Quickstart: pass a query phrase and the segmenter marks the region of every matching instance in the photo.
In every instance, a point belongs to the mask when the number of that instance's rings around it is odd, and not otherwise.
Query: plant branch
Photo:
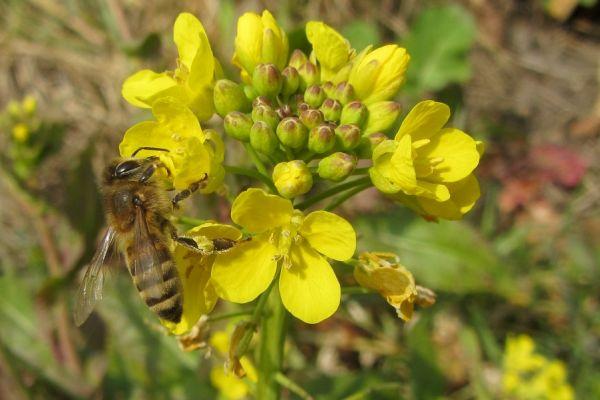
[[[323,209],[329,212],[333,210],[350,198],[359,193],[371,187],[370,181],[369,183],[362,185],[358,186],[355,188],[341,195],[336,198],[329,204]]]
[[[280,372],[275,374],[275,380],[282,386],[288,389],[293,393],[300,397],[301,399],[306,400],[314,400],[314,397],[312,396],[306,391],[296,383],[282,373]]]
[[[258,171],[247,168],[240,167],[234,166],[224,165],[225,172],[231,173],[237,175],[247,176],[258,180],[262,182],[269,187],[270,191],[276,192],[276,189],[273,183],[269,177]]]
[[[363,177],[358,179],[348,182],[334,186],[316,195],[307,199],[295,206],[296,209],[304,210],[316,203],[320,201],[335,195],[343,191],[359,186],[369,183],[370,185],[370,177]]]

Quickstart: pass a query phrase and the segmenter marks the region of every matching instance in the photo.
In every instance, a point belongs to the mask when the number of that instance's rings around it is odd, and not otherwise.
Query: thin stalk
[[[201,225],[207,221],[205,220],[204,220],[196,218],[184,216],[179,216],[176,221],[182,224],[193,226],[197,226]]]
[[[324,208],[327,211],[332,211],[347,200],[357,194],[371,187],[370,183],[362,185],[342,194],[336,198],[329,204]]]
[[[283,356],[283,350],[285,338],[286,312],[281,301],[277,287],[271,293],[268,300],[268,314],[262,318],[261,325],[261,332],[259,348],[259,362],[258,366],[259,374],[257,388],[257,398],[263,400],[278,400],[280,396],[279,384],[277,380],[277,374],[282,370]]]
[[[252,161],[256,167],[259,172],[265,176],[269,176],[269,174],[264,164],[257,153],[251,146],[251,145],[247,143],[243,145],[250,156]]]
[[[363,175],[368,173],[368,172],[371,167],[365,167],[361,168],[356,168],[352,171],[351,175]]]
[[[253,315],[254,311],[255,310],[246,310],[242,311],[239,311],[235,312],[227,313],[211,316],[208,317],[207,321],[210,322],[214,322],[232,318],[234,318],[242,316],[248,316]]]
[[[304,400],[312,400],[315,398],[306,391],[296,383],[279,371],[275,376],[275,380],[282,386],[286,388],[299,397]]]
[[[335,195],[341,192],[370,182],[370,177],[365,177],[348,182],[334,186],[314,196],[307,199],[295,206],[296,209],[304,210],[316,203],[320,201]]]
[[[253,311],[252,314],[251,320],[249,321],[250,329],[247,329],[242,337],[239,342],[235,355],[239,357],[243,356],[246,352],[256,329],[256,327],[261,320],[270,293],[275,283],[279,279],[274,279],[270,286],[261,294]]]
[[[258,171],[247,168],[240,167],[234,166],[224,165],[225,171],[232,174],[246,176],[251,177],[259,180],[269,187],[269,190],[276,191],[275,187],[273,183],[269,177],[265,175]]]

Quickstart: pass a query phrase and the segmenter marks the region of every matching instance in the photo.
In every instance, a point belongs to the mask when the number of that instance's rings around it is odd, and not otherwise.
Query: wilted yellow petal
[[[121,92],[126,101],[135,106],[145,108],[151,108],[152,104],[151,99],[157,94],[176,87],[177,83],[172,77],[165,73],[159,73],[146,69],[138,72],[128,77],[123,83]]]
[[[341,291],[339,283],[329,263],[306,243],[302,243],[292,246],[290,254],[291,262],[291,268],[282,268],[279,283],[280,296],[286,309],[298,319],[311,324],[317,323],[331,316],[338,308],[340,301]]]
[[[213,265],[211,280],[219,296],[226,300],[238,303],[245,303],[253,300],[268,287],[272,281],[276,271],[277,263],[276,259],[277,249],[264,237],[258,236],[249,241],[238,244],[230,250],[224,253],[218,254]]]
[[[303,221],[299,231],[302,237],[306,239],[310,246],[314,249],[330,258],[341,261],[351,258],[356,248],[356,234],[351,224],[343,218],[330,212],[324,211],[316,211],[309,214]]]
[[[258,233],[284,225],[289,224],[293,211],[293,207],[291,201],[275,195],[270,195],[261,189],[251,188],[238,195],[232,205],[231,213],[232,221],[253,233]]]
[[[419,103],[413,107],[403,121],[394,139],[398,140],[403,136],[408,135],[412,137],[412,141],[417,141],[423,139],[428,139],[441,130],[448,120],[450,116],[450,109],[446,104],[430,100],[426,100]]]
[[[432,174],[426,178],[436,182],[455,182],[464,178],[470,174],[476,167],[479,161],[479,153],[477,149],[475,140],[465,133],[455,128],[447,128],[440,131],[440,133],[431,137],[431,142],[418,150],[418,158],[424,158],[433,159],[438,158],[443,160],[436,165]]]

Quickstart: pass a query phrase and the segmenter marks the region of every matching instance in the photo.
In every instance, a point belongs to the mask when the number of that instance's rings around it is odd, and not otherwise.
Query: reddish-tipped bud
[[[306,145],[308,136],[308,130],[297,117],[289,117],[282,120],[277,127],[276,134],[282,144],[293,149],[301,149]]]
[[[307,57],[301,50],[297,49],[292,52],[292,53],[290,57],[289,64],[289,66],[296,68],[294,69],[298,69],[309,60]]]
[[[222,117],[223,117],[232,111],[238,111],[247,112],[250,108],[250,104],[244,93],[243,88],[239,85],[232,81],[224,79],[220,79],[215,83],[213,99],[216,112]]]
[[[277,148],[279,143],[276,135],[272,128],[268,124],[263,121],[254,122],[250,131],[250,143],[253,148],[258,151],[266,155],[270,155],[274,154]]]
[[[319,79],[319,71],[316,65],[308,61],[303,64],[299,69],[298,67],[298,72],[300,76],[300,89],[303,90],[310,86],[318,83]]]
[[[368,114],[368,109],[364,104],[359,101],[352,101],[343,107],[340,119],[340,124],[354,124],[360,127],[366,121]]]
[[[274,130],[279,122],[279,117],[275,111],[271,107],[264,105],[260,105],[253,108],[251,116],[254,122],[261,121],[266,122],[270,128]]]
[[[298,72],[295,67],[288,66],[283,70],[281,74],[283,80],[281,93],[286,97],[290,96],[296,92],[299,86],[300,82],[300,77]]]
[[[263,96],[274,97],[278,95],[282,86],[282,78],[280,72],[274,64],[259,64],[254,70],[252,78],[252,84],[258,94]]]
[[[355,148],[360,144],[361,140],[361,134],[360,130],[356,125],[350,124],[346,124],[336,127],[335,131],[340,147],[344,150],[351,150]]]
[[[304,97],[305,101],[309,106],[313,108],[317,108],[321,106],[326,97],[325,93],[320,86],[316,85],[310,85],[304,93]]]
[[[337,182],[341,181],[350,175],[355,168],[357,160],[355,156],[341,152],[336,152],[324,158],[319,162],[317,172],[321,178]]]
[[[374,148],[382,142],[388,138],[384,133],[380,132],[376,132],[374,133],[368,134],[362,137],[361,142],[358,148],[358,153],[360,158],[364,158],[368,159],[371,158]]]
[[[315,127],[310,130],[308,142],[308,149],[315,153],[321,154],[329,152],[334,147],[336,139],[335,132],[329,124],[322,124]]]
[[[342,106],[339,101],[333,99],[327,98],[320,107],[320,111],[323,113],[325,120],[330,121],[337,121],[340,119],[342,108]]]
[[[232,137],[238,140],[246,142],[249,140],[250,131],[253,124],[253,122],[249,115],[242,113],[238,111],[232,111],[225,116],[224,121],[224,129],[227,134]]]
[[[335,90],[335,97],[340,103],[344,105],[355,99],[356,95],[354,89],[352,85],[344,81],[338,84]]]
[[[300,119],[305,126],[310,129],[315,127],[319,125],[324,122],[324,117],[321,111],[312,108],[308,108],[300,111]]]

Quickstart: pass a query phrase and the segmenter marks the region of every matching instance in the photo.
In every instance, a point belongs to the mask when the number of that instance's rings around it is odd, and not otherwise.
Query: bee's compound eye
[[[141,199],[136,195],[134,195],[133,198],[133,204],[136,206],[142,206],[143,203]]]
[[[139,160],[129,160],[121,162],[115,169],[114,176],[120,178],[127,176],[133,173],[140,168],[141,165]]]

